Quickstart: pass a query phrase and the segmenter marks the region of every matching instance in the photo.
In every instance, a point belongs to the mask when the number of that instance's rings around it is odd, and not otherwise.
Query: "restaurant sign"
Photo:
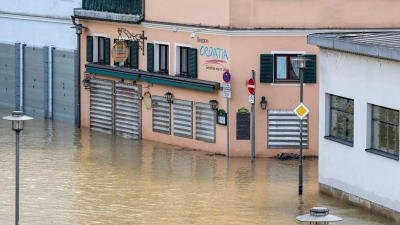
[[[119,40],[113,45],[112,50],[112,58],[117,62],[125,62],[129,55],[129,48],[127,44],[126,44],[124,40]]]

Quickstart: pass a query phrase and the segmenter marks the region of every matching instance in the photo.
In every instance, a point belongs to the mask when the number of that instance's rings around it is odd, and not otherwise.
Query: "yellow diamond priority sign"
[[[302,119],[306,116],[307,116],[310,111],[309,110],[303,103],[301,103],[292,111],[301,119]]]

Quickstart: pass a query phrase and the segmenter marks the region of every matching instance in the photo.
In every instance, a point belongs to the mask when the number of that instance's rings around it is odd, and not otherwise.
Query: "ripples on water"
[[[137,141],[92,131],[86,128],[76,129],[73,125],[36,118],[28,122],[20,138],[20,225],[121,224],[298,224],[295,219],[296,215],[307,214],[312,206],[327,206],[333,214],[344,218],[343,222],[336,224],[383,224],[390,225],[395,223],[350,206],[318,193],[317,159],[304,159],[304,189],[303,196],[297,195],[298,181],[298,161],[278,161],[274,159],[258,158],[252,165],[249,158],[230,158],[208,155],[204,152],[145,140]],[[15,196],[15,134],[11,129],[10,122],[1,120],[0,125],[0,225],[14,224]],[[2,117],[8,113],[2,112]]]

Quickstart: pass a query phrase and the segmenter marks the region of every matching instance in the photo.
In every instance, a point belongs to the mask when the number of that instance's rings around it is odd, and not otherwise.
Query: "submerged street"
[[[342,222],[333,224],[352,224],[390,225],[395,223],[318,193],[318,159],[308,157],[304,161],[304,186],[303,196],[298,196],[298,160],[282,161],[271,158],[256,158],[255,163],[251,163],[249,158],[229,158],[212,155],[206,152],[143,140],[133,140],[93,131],[87,128],[78,129],[72,124],[35,118],[27,123],[20,137],[20,225],[28,225],[147,224],[301,224],[294,220],[296,216],[309,213],[309,209],[314,206],[323,206],[330,209],[330,213],[343,218]],[[14,224],[15,184],[15,132],[11,130],[11,122],[0,120],[0,225]],[[1,111],[2,117],[11,113]]]

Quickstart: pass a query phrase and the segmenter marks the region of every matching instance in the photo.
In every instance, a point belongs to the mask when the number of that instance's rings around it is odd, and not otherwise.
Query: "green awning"
[[[111,69],[114,68],[110,66],[108,67],[110,68],[102,68],[94,67],[86,65],[86,72],[89,73],[106,76],[119,78],[123,79],[138,80],[139,76],[138,74],[134,74],[132,70],[132,72],[129,72],[125,70]],[[114,67],[115,68],[117,68],[118,67]],[[124,69],[126,68],[121,68]],[[129,70],[131,69],[126,69]]]
[[[186,77],[174,76],[160,74],[156,73],[152,73],[145,71],[135,69],[120,67],[104,66],[106,65],[96,64],[90,63],[85,65],[86,69],[86,72],[105,76],[114,77],[133,80],[137,80],[140,78],[141,81],[151,83],[169,86],[202,91],[209,92],[213,92],[213,90],[220,90],[220,82],[209,81]]]

